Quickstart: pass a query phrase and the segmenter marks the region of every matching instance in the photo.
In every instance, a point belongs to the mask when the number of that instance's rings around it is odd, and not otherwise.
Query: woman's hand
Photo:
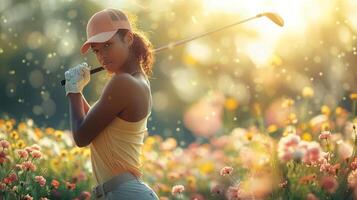
[[[66,96],[70,93],[82,93],[84,86],[85,86],[89,83],[90,79],[90,67],[86,62],[82,62],[84,63],[79,64],[72,68],[71,68],[64,73],[66,81],[65,86]]]

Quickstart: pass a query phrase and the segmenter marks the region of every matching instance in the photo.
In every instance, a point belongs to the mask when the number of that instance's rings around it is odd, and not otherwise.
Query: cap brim
[[[103,32],[95,35],[89,38],[82,46],[80,50],[80,51],[82,55],[86,54],[89,48],[91,43],[98,43],[105,42],[112,38],[115,34],[118,31],[116,30],[113,31]]]

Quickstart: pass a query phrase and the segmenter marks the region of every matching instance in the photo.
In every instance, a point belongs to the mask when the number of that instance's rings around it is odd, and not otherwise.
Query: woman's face
[[[95,54],[98,61],[103,67],[105,69],[110,73],[119,72],[121,67],[126,60],[127,60],[129,53],[129,48],[133,41],[133,36],[131,32],[129,31],[125,36],[123,42],[121,39],[118,34],[116,34],[109,40],[105,42],[101,43],[91,43],[91,48],[93,53]]]

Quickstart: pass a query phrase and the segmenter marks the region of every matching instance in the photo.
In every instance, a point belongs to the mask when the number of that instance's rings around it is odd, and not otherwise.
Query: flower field
[[[353,114],[342,107],[330,108],[326,106],[321,106],[320,112],[304,118],[298,106],[293,99],[286,98],[278,108],[285,114],[273,123],[269,124],[265,123],[243,128],[238,126],[234,128],[227,134],[210,138],[208,143],[192,143],[186,148],[179,147],[176,140],[170,137],[165,139],[157,135],[147,136],[143,147],[142,161],[144,174],[144,181],[153,188],[162,199],[194,199],[198,200],[209,199],[322,199],[357,199],[357,160],[356,156],[357,132],[356,124],[357,120]],[[1,167],[0,178],[1,182],[0,187],[1,195],[7,199],[91,199],[91,188],[94,183],[91,171],[90,154],[89,148],[79,148],[74,145],[70,132],[58,130],[48,127],[39,129],[31,119],[20,121],[3,117],[0,121],[0,159]],[[356,93],[349,95],[355,106],[356,98]],[[231,108],[226,103],[226,109]]]

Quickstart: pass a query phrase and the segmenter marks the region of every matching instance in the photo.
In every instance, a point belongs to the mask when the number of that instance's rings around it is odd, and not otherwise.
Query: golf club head
[[[276,13],[270,12],[263,12],[265,13],[261,13],[257,15],[257,17],[261,17],[264,16],[268,18],[276,24],[282,27],[283,25],[284,27],[284,21],[282,17]]]

